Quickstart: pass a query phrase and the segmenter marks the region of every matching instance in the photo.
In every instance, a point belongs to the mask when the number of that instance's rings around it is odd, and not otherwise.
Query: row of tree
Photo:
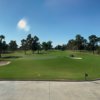
[[[26,38],[27,39],[22,39],[21,41],[21,45],[18,49],[18,46],[15,40],[11,40],[9,44],[7,44],[5,40],[5,36],[4,35],[0,35],[0,56],[1,58],[1,54],[9,51],[22,50],[24,50],[26,55],[26,51],[30,50],[32,50],[33,54],[36,50],[39,54],[39,51],[44,50],[48,50],[52,49],[52,41],[44,42],[41,44],[40,45],[39,38],[36,36],[32,37],[31,33],[30,35],[29,33]]]
[[[1,54],[7,52],[5,51],[11,50],[12,51],[17,50],[18,46],[16,42],[16,41],[11,40],[9,44],[7,44],[5,40],[5,36],[4,35],[0,35],[0,56],[1,58]]]
[[[8,51],[14,51],[20,49],[20,50],[24,50],[26,55],[26,51],[30,50],[34,53],[36,50],[38,54],[41,50],[46,50],[44,51],[51,50],[51,49],[60,50],[67,50],[65,49],[70,50],[80,50],[80,51],[84,50],[93,51],[94,54],[94,51],[98,51],[96,52],[100,53],[100,37],[95,36],[97,35],[92,35],[88,37],[88,40],[86,39],[82,36],[78,34],[79,35],[76,35],[75,39],[73,39],[69,40],[67,44],[62,45],[58,45],[54,48],[53,48],[52,43],[52,41],[43,42],[41,43],[39,42],[39,38],[36,36],[32,37],[31,33],[30,35],[29,33],[26,38],[21,40],[21,45],[18,49],[18,46],[15,40],[11,40],[9,44],[7,44],[5,40],[5,36],[4,35],[0,35],[0,56],[1,58],[1,54]]]
[[[25,51],[25,55],[27,50],[32,50],[33,54],[35,51],[38,51],[39,54],[39,51],[44,50],[48,50],[52,49],[52,42],[51,41],[45,42],[44,42],[41,44],[40,45],[39,38],[36,36],[32,37],[31,34],[29,34],[26,39],[22,39],[21,41],[21,45],[20,49],[24,50]]]
[[[66,48],[72,50],[81,50],[79,51],[84,50],[93,51],[93,54],[95,50],[98,50],[98,54],[100,51],[99,52],[100,46],[100,37],[95,36],[97,35],[92,35],[88,37],[88,40],[83,37],[80,35],[76,35],[75,39],[72,39],[68,41]]]

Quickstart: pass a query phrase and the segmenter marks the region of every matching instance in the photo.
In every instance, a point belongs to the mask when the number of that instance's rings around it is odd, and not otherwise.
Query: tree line
[[[60,46],[62,45],[58,45],[54,48],[61,50],[67,50],[65,49],[70,50],[77,50],[82,51],[83,50],[92,51],[94,55],[94,53],[96,50],[99,55],[100,53],[100,37],[98,37],[95,35],[91,35],[87,38],[89,39],[86,39],[82,36],[79,34],[75,36],[75,39],[70,39],[66,45],[65,45]]]
[[[49,50],[53,48],[52,43],[52,41],[49,41],[40,43],[39,41],[39,37],[35,36],[33,38],[31,34],[28,34],[26,38],[21,40],[21,45],[19,48],[17,42],[15,40],[11,40],[10,43],[7,44],[5,40],[5,36],[4,35],[0,35],[0,56],[1,58],[1,54],[4,53],[12,51],[20,50],[24,50],[25,54],[26,54],[27,51],[30,50],[34,53],[36,50],[38,54],[39,54],[41,50],[45,50],[45,51]]]
[[[61,51],[68,50],[77,50],[81,51],[83,50],[92,51],[94,53],[96,50],[99,55],[100,53],[100,37],[98,37],[95,35],[91,35],[87,38],[89,39],[86,39],[82,36],[79,34],[75,36],[75,39],[72,39],[68,41],[68,43],[62,45],[58,45],[53,48],[52,43],[52,41],[49,41],[40,43],[39,41],[39,37],[35,36],[33,36],[30,34],[28,34],[26,38],[21,40],[21,45],[19,48],[17,43],[16,40],[12,40],[7,44],[5,40],[5,36],[4,35],[0,35],[0,56],[1,58],[1,54],[6,52],[20,50],[24,50],[25,53],[25,55],[28,50],[31,50],[33,53],[37,51],[38,55],[39,54],[41,50],[45,50],[45,51],[53,49],[56,50],[63,50]]]
[[[52,41],[44,42],[42,42],[42,45],[39,41],[39,38],[36,36],[32,37],[32,36],[33,35],[29,34],[26,39],[22,39],[21,42],[21,44],[20,49],[25,51],[25,55],[27,50],[32,50],[33,54],[36,50],[37,51],[38,55],[40,51],[43,50],[47,50],[45,51],[52,49],[53,45],[52,47]]]
[[[93,54],[97,49],[98,53],[100,53],[99,48],[100,50],[100,37],[98,37],[95,35],[90,35],[88,38],[88,40],[83,37],[82,36],[78,34],[79,35],[76,35],[75,39],[73,39],[69,40],[68,44],[67,45],[67,49],[77,50],[81,50],[79,51],[84,50],[93,51]]]
[[[1,58],[1,54],[6,52],[10,50],[12,51],[17,50],[18,46],[16,42],[17,41],[11,40],[9,44],[7,44],[5,40],[5,36],[4,35],[0,35],[0,56]]]

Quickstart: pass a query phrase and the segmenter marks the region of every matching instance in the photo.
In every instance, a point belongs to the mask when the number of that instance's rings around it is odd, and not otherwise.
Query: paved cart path
[[[0,100],[100,100],[100,81],[84,82],[57,82],[41,81],[0,81]]]

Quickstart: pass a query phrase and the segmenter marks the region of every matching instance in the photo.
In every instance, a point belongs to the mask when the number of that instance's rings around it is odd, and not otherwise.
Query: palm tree
[[[31,49],[33,52],[34,54],[34,51],[38,50],[38,54],[39,52],[40,47],[39,38],[36,36],[34,36],[32,40],[32,48]]]
[[[98,37],[98,44],[97,53],[100,54],[100,37]]]
[[[21,46],[25,53],[26,56],[27,45],[27,41],[24,39],[22,39],[21,41],[21,45],[23,46]]]
[[[86,38],[85,40],[83,36],[82,38],[82,36],[78,34],[77,36],[76,34],[76,40],[75,38],[77,48],[78,50],[82,50],[86,44]]]
[[[74,39],[70,39],[67,44],[67,49],[71,50],[75,50],[76,48],[76,41]]]
[[[46,42],[42,42],[42,49],[46,51],[48,50],[48,46]]]
[[[9,49],[12,51],[18,50],[17,49],[18,46],[16,42],[17,41],[11,40],[9,44]]]
[[[93,51],[93,55],[94,53],[94,49],[95,51],[98,40],[98,37],[95,35],[91,35],[90,37],[89,35],[89,40],[90,50],[92,50]]]
[[[0,35],[0,59],[1,57],[1,56],[3,48],[3,39],[5,39],[5,36],[4,35]]]

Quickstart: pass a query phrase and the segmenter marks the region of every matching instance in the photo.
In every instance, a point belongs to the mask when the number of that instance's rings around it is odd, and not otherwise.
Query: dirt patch
[[[7,65],[11,63],[10,61],[0,61],[0,66],[2,66]]]

